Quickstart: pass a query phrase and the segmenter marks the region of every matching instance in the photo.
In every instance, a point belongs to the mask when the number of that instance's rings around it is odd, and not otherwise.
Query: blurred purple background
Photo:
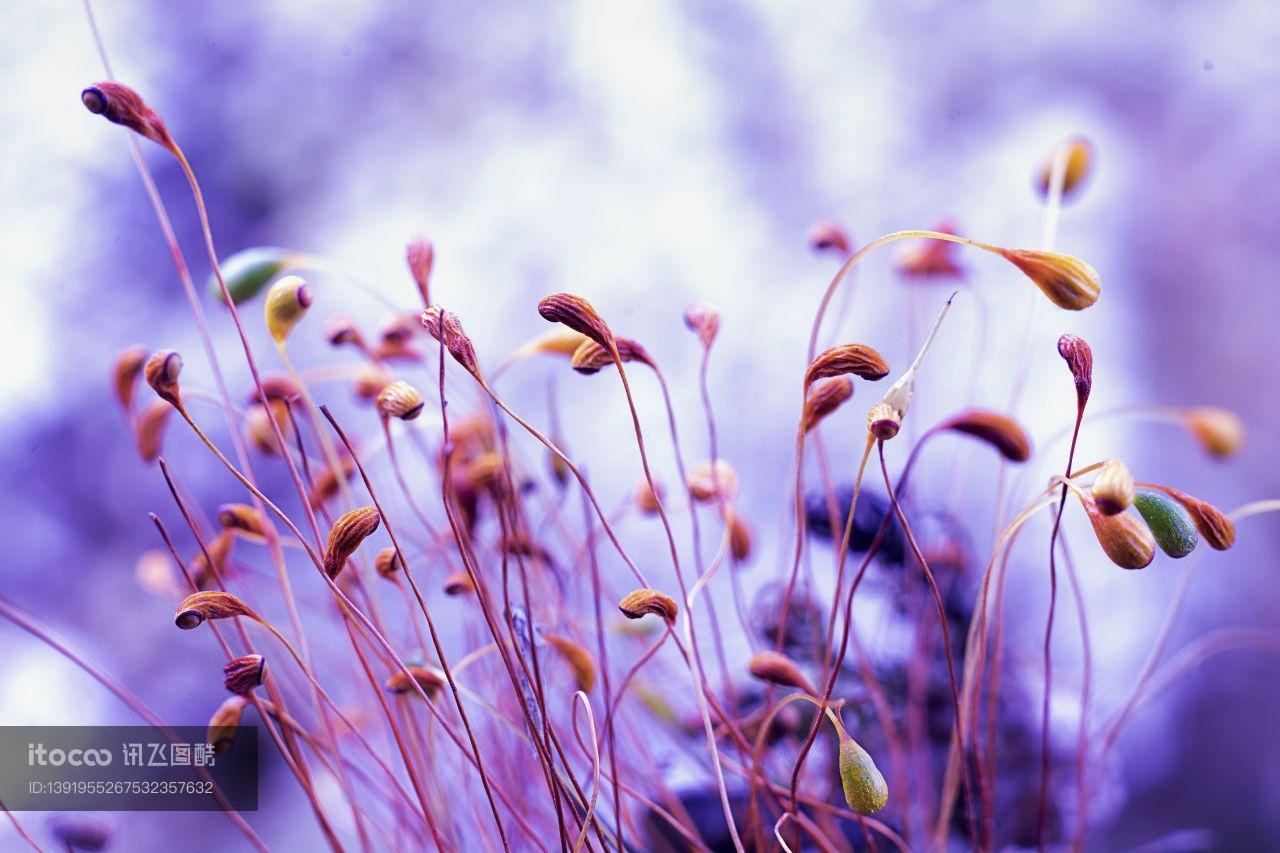
[[[436,297],[460,313],[487,364],[544,328],[533,303],[556,289],[586,294],[621,333],[641,339],[675,378],[678,405],[696,407],[697,348],[679,322],[688,301],[710,299],[724,314],[711,377],[725,454],[744,475],[743,505],[760,533],[755,578],[776,572],[799,376],[811,317],[835,264],[806,248],[808,226],[828,217],[846,225],[858,241],[952,217],[964,234],[1003,245],[1037,245],[1044,215],[1030,177],[1058,141],[1083,132],[1098,148],[1097,173],[1062,218],[1057,246],[1092,262],[1105,281],[1099,305],[1081,315],[1038,311],[1029,392],[1018,413],[1040,442],[1069,423],[1073,393],[1052,344],[1064,330],[1086,337],[1096,354],[1095,408],[1144,403],[1228,406],[1245,418],[1250,439],[1234,460],[1212,463],[1176,428],[1113,423],[1086,430],[1079,458],[1124,457],[1139,478],[1169,483],[1227,508],[1280,494],[1280,399],[1273,392],[1280,360],[1280,191],[1274,175],[1280,146],[1280,15],[1264,3],[655,3],[169,3],[136,1],[95,7],[116,72],[164,116],[204,182],[220,253],[278,244],[328,256],[407,308],[416,300],[401,257],[407,237],[422,231],[436,242]],[[177,521],[158,471],[142,464],[107,387],[111,358],[132,341],[186,351],[193,383],[208,375],[179,285],[120,130],[86,114],[77,94],[104,74],[78,4],[12,4],[2,13],[0,75],[9,105],[0,117],[2,415],[3,594],[50,622],[177,723],[202,724],[221,693],[213,644],[175,641],[169,603],[141,593],[132,577],[137,554],[158,544],[147,511]],[[1280,712],[1280,662],[1257,651],[1220,656],[1136,719],[1122,742],[1125,801],[1101,836],[1108,850],[1138,845],[1177,828],[1211,829],[1213,849],[1260,849],[1280,843],[1280,746],[1269,734]],[[961,255],[992,321],[981,387],[961,387],[952,368],[971,353],[978,299],[964,291],[921,379],[921,426],[969,402],[1006,407],[1031,295],[1025,282],[996,258]],[[1121,573],[1104,561],[1077,518],[1071,526],[1095,633],[1099,704],[1114,708],[1143,661],[1178,570],[1164,557],[1143,573]],[[1277,624],[1280,524],[1268,515],[1242,523],[1237,549],[1208,557],[1175,638],[1175,648],[1213,626]],[[30,637],[0,623],[0,724],[129,722],[112,699]],[[842,334],[877,346],[897,369],[910,358],[903,320],[913,299],[891,270],[892,250],[864,265]],[[565,379],[560,394],[579,414],[566,437],[610,495],[625,495],[636,474],[608,467],[616,433],[628,423],[615,398]],[[1027,615],[1008,640],[1034,663],[1045,600],[1040,533],[1012,573]],[[183,179],[172,160],[145,148],[199,283],[208,271]],[[238,497],[222,470],[182,434],[165,451],[208,508]],[[210,848],[235,838],[216,814],[129,818],[125,849],[147,847],[143,832],[207,831]],[[340,310],[375,325],[386,310],[332,276],[315,280],[324,315]],[[546,364],[504,381],[516,406],[545,423]],[[255,821],[271,844],[291,846],[288,779]],[[990,536],[991,487],[973,472],[991,459],[968,449],[973,535]],[[228,321],[210,310],[234,389],[246,386]],[[1076,636],[1069,617],[1057,635],[1060,686],[1074,684]],[[930,318],[949,290],[925,286],[913,309]],[[325,359],[315,327],[297,360]],[[1058,467],[1061,451],[1026,481],[1036,488]],[[947,487],[940,452],[928,477]],[[654,389],[640,389],[648,412],[658,415]],[[860,438],[834,441],[839,460]]]

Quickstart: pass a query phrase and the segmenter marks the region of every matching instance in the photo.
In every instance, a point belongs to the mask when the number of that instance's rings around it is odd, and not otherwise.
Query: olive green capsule
[[[885,807],[889,794],[886,781],[869,754],[859,744],[842,731],[840,739],[838,764],[846,802],[853,812],[866,816],[873,815]]]
[[[233,303],[237,305],[243,304],[257,295],[277,276],[287,268],[296,265],[301,256],[282,248],[266,247],[255,247],[238,252],[225,259],[220,264],[225,282]],[[222,301],[221,291],[216,276],[211,274],[208,281],[209,290],[215,299]]]
[[[1191,517],[1181,505],[1163,493],[1146,489],[1138,490],[1132,503],[1149,527],[1157,543],[1166,554],[1174,558],[1184,557],[1194,550],[1199,541],[1198,532]]]

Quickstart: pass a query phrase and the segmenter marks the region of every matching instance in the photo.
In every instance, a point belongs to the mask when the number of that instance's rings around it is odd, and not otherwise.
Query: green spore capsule
[[[1198,532],[1190,516],[1180,504],[1161,492],[1143,489],[1138,491],[1133,500],[1133,504],[1150,529],[1159,547],[1169,556],[1175,559],[1185,557],[1195,549],[1199,540]]]
[[[880,811],[887,803],[889,792],[884,778],[869,754],[849,736],[842,733],[839,745],[839,768],[845,799],[851,810],[860,815],[870,816]]]
[[[240,305],[250,300],[263,290],[272,280],[288,267],[295,265],[299,255],[284,249],[271,247],[255,247],[235,253],[221,262],[223,276],[233,303]],[[208,282],[208,288],[215,299],[222,302],[222,295],[216,276],[211,273]]]

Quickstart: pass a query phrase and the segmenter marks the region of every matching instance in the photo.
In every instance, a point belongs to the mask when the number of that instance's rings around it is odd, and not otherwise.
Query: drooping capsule
[[[264,309],[265,322],[270,333],[277,344],[283,344],[296,324],[305,316],[313,301],[310,289],[304,280],[296,276],[287,276],[275,282],[269,290]]]
[[[887,784],[882,774],[867,751],[846,734],[842,733],[840,739],[838,763],[844,795],[849,808],[859,815],[870,816],[882,810],[887,803],[889,794]]]
[[[219,265],[233,303],[238,306],[252,299],[286,269],[297,265],[300,259],[298,254],[282,248],[272,247],[255,247],[240,251],[224,259]],[[222,293],[216,276],[211,274],[206,285],[215,300],[222,301]]]
[[[1187,428],[1191,431],[1208,453],[1217,458],[1226,458],[1234,455],[1243,442],[1245,433],[1242,421],[1235,413],[1225,409],[1213,407],[1200,407],[1185,411],[1184,418]]]
[[[1022,270],[1056,306],[1069,310],[1083,310],[1096,302],[1100,293],[1100,279],[1098,274],[1090,265],[1079,259],[1068,255],[1036,249],[996,249],[998,253]]]
[[[1141,489],[1134,495],[1133,505],[1147,524],[1161,549],[1169,556],[1175,558],[1185,557],[1193,551],[1198,544],[1199,536],[1192,518],[1178,502],[1163,493],[1148,489]]]
[[[1099,543],[1110,560],[1119,567],[1128,570],[1143,569],[1153,561],[1156,544],[1154,534],[1148,527],[1130,514],[1123,512],[1113,515],[1103,514],[1092,497],[1081,493],[1080,499],[1090,520]]]

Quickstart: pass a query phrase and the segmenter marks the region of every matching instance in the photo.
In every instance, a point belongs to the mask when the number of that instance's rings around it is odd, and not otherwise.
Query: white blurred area
[[[1053,343],[1066,330],[1088,339],[1096,355],[1095,409],[1147,403],[1227,405],[1245,417],[1251,439],[1237,460],[1212,464],[1175,428],[1112,422],[1085,430],[1079,460],[1123,456],[1141,479],[1166,482],[1226,507],[1280,494],[1280,404],[1271,392],[1280,358],[1275,152],[1280,144],[1280,17],[1266,4],[927,4],[633,2],[362,4],[307,0],[266,4],[170,4],[156,1],[94,4],[115,71],[159,110],[205,180],[222,254],[251,245],[282,245],[330,257],[406,307],[415,298],[401,260],[405,239],[422,231],[437,245],[436,298],[459,313],[487,365],[546,327],[533,308],[539,296],[564,289],[586,295],[620,334],[642,341],[672,377],[690,457],[707,456],[696,381],[698,348],[679,320],[686,303],[706,298],[723,312],[710,378],[724,455],[744,474],[743,506],[759,533],[751,584],[774,575],[784,536],[785,489],[809,324],[836,262],[809,252],[804,234],[819,219],[842,223],[860,245],[884,233],[953,219],[962,234],[1001,245],[1037,246],[1045,213],[1031,177],[1059,140],[1083,132],[1098,148],[1098,173],[1062,215],[1056,246],[1088,260],[1103,275],[1103,299],[1082,315],[1031,306],[1038,295],[1012,267],[989,255],[959,254],[970,273],[921,378],[915,411],[920,430],[965,404],[1005,408],[1030,335],[1029,387],[1017,413],[1039,445],[1070,423],[1075,394]],[[77,93],[103,74],[81,7],[64,2],[9,4],[0,31],[0,358],[0,426],[13,454],[39,443],[31,428],[73,414],[102,422],[59,475],[74,492],[81,468],[109,466],[139,480],[128,437],[105,396],[110,354],[132,340],[187,349],[198,374],[197,340],[121,134],[84,111]],[[1275,745],[1232,732],[1277,714],[1276,662],[1245,653],[1216,659],[1211,674],[1142,713],[1127,741],[1139,803],[1161,791],[1194,821],[1280,832],[1280,803],[1225,780],[1244,815],[1225,822],[1170,793],[1169,779],[1210,752],[1252,777],[1280,761]],[[1101,706],[1119,702],[1149,648],[1179,567],[1162,557],[1145,573],[1124,573],[1105,563],[1078,512],[1067,515],[1092,619]],[[516,368],[499,387],[542,425],[548,377],[556,373],[569,445],[611,497],[620,500],[638,477],[626,408],[608,379],[583,380],[543,363]],[[1238,551],[1208,557],[1174,645],[1218,624],[1275,625],[1280,521],[1265,517],[1242,524]],[[926,327],[951,287],[905,285],[892,269],[895,246],[870,257],[852,280],[848,315],[823,337],[875,345],[898,371],[911,360],[909,313]],[[86,707],[66,696],[75,672],[2,625],[0,641],[20,651],[0,658],[0,724],[28,720],[45,677],[47,713],[70,721]],[[961,459],[971,532],[984,554],[993,527],[994,466],[989,452],[950,442],[926,455],[924,483],[947,492],[951,458]],[[82,640],[119,629],[99,620],[85,627],[36,573],[82,574],[64,563],[45,569],[34,541],[17,547],[5,594]],[[1044,612],[1047,525],[1039,525],[1012,563],[1020,620],[1009,640],[1033,672]],[[159,149],[147,146],[199,282],[207,270],[187,194]],[[128,554],[155,544],[145,516],[131,510],[110,541],[112,568],[77,583],[126,584]],[[832,458],[847,477],[876,388],[862,385],[831,431]],[[317,310],[378,324],[385,309],[333,278],[319,279]],[[1079,644],[1067,606],[1056,636],[1063,728],[1071,731]],[[29,532],[73,549],[77,519],[10,499]],[[652,383],[636,383],[649,434],[662,437],[661,398]],[[1064,462],[1062,443],[1017,485],[1038,490]],[[145,668],[152,639],[133,638],[119,648],[123,671]],[[968,384],[976,337],[985,332],[980,385]],[[1124,839],[1136,843],[1165,816],[1126,824]],[[1212,721],[1206,706],[1239,703]],[[234,358],[228,324],[214,325]]]

